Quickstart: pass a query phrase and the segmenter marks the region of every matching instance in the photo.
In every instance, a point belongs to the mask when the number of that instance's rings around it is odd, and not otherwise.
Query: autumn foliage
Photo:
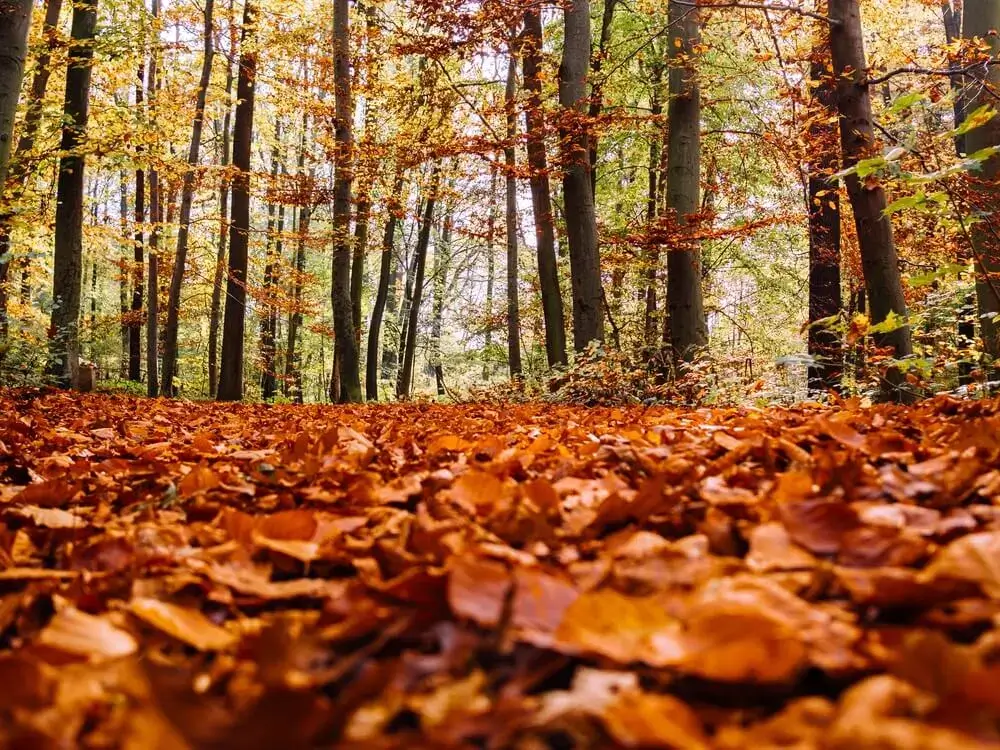
[[[28,391],[0,395],[0,734],[4,747],[428,747],[880,748],[972,748],[996,746],[1000,726],[1000,403],[936,399],[915,410],[844,403],[842,410],[699,410],[400,405],[362,408],[221,405]]]

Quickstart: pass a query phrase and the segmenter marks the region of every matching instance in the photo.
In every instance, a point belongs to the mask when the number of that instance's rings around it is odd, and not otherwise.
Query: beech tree
[[[81,0],[73,5],[70,43],[68,57],[60,147],[59,173],[57,187],[54,240],[53,281],[52,293],[53,303],[50,321],[50,337],[49,374],[59,386],[69,387],[76,383],[80,357],[79,324],[82,277],[82,253],[85,169],[86,160],[81,150],[87,132],[93,53],[93,42],[97,25],[97,0]]]
[[[701,205],[701,91],[692,57],[700,38],[700,10],[672,0],[669,5],[669,103],[668,107],[669,131],[667,147],[667,205],[680,229],[680,245],[669,249],[667,269],[667,298],[669,306],[669,326],[671,347],[676,362],[690,362],[708,342],[708,336],[703,299],[701,256],[699,240],[683,228],[690,228]]]
[[[884,188],[877,183],[863,182],[855,171],[846,176],[846,183],[854,218],[872,321],[877,325],[889,321],[888,330],[879,333],[876,339],[880,345],[889,348],[898,360],[912,355],[911,336],[898,260],[890,219],[886,214],[887,202]],[[843,167],[848,170],[857,166],[860,161],[873,155],[876,148],[870,91],[868,84],[863,32],[858,0],[829,0],[830,26],[830,43],[834,75],[836,81]],[[883,390],[891,397],[904,400],[910,397],[902,370],[897,367],[888,367]]]
[[[180,214],[173,271],[171,276],[166,321],[163,338],[163,380],[160,395],[171,396],[176,394],[175,372],[177,365],[177,345],[182,288],[185,275],[192,207],[194,198],[196,170],[199,160],[208,88],[210,83],[214,56],[213,33],[214,0],[206,0],[204,8],[203,47],[202,69],[197,92],[187,161],[189,169],[184,173],[181,191]]]
[[[220,400],[236,401],[243,398],[243,366],[247,276],[250,223],[250,165],[254,110],[257,59],[256,40],[257,8],[253,0],[245,0],[237,82],[237,101],[233,134],[232,166],[235,170],[231,191],[228,275],[223,330],[220,376],[217,395]]]
[[[1000,360],[1000,326],[996,323],[1000,311],[1000,242],[996,231],[1000,224],[997,206],[1000,201],[1000,154],[994,152],[984,163],[980,171],[972,175],[975,206],[984,219],[972,226],[972,237],[976,283],[977,304],[983,349],[990,361],[990,368],[997,373]],[[991,59],[995,62],[1000,54],[1000,4],[986,0],[965,0],[963,31],[965,37],[985,45]],[[969,103],[970,110],[974,111],[984,107],[996,109],[995,93],[1000,85],[1000,66],[987,64],[973,76],[975,94]],[[965,135],[965,147],[971,155],[987,149],[1000,147],[1000,115],[993,114],[988,120]]]
[[[349,0],[334,0],[334,64],[336,111],[336,174],[334,188],[333,223],[334,242],[331,291],[336,345],[339,361],[340,387],[340,400],[346,402],[361,402],[359,346],[355,331],[351,289],[351,269],[352,253],[350,229],[354,153],[351,119],[353,115],[351,86]]]
[[[593,341],[604,342],[604,310],[596,216],[592,186],[588,129],[584,118],[588,94],[587,75],[590,69],[591,37],[590,0],[569,0],[564,9],[564,46],[559,78],[559,101],[563,110],[561,132],[566,229],[569,248],[573,305],[573,323],[574,345],[577,351],[582,351]]]
[[[0,189],[5,184],[13,139],[14,123],[26,61],[28,31],[30,27],[32,3],[28,0],[0,0]]]

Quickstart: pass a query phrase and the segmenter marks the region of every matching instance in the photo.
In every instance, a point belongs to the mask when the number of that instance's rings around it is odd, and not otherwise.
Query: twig
[[[770,4],[766,3],[732,2],[716,3],[699,2],[696,0],[673,0],[677,5],[707,10],[725,8],[783,12],[788,12],[822,21],[834,25],[839,26],[841,22],[828,16],[796,6],[783,3]]]

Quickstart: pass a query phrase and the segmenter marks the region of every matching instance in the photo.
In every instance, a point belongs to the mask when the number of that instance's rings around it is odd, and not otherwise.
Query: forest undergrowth
[[[592,408],[551,405],[272,406],[157,400],[36,389],[0,392],[0,740],[3,747],[254,748],[717,748],[944,749],[997,747],[1000,734],[1000,402],[937,398],[911,408],[843,402],[836,408],[742,409]]]

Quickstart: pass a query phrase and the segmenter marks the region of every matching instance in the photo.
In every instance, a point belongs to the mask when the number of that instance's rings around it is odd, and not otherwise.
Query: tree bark
[[[545,140],[545,121],[542,106],[541,56],[543,41],[540,10],[534,7],[524,13],[524,35],[522,45],[524,86],[527,92],[525,117],[527,161],[530,172],[529,182],[531,191],[535,233],[536,251],[545,333],[547,361],[550,367],[566,364],[566,336],[563,304],[559,282],[555,246],[554,224]]]
[[[884,213],[887,203],[884,189],[879,184],[865,185],[854,173],[845,180],[854,215],[872,321],[878,325],[894,314],[903,324],[894,330],[877,336],[876,341],[881,347],[890,348],[897,360],[912,355],[910,327],[906,323],[907,312],[890,219]],[[829,0],[829,14],[836,22],[830,24],[831,50],[837,89],[843,167],[849,168],[876,152],[870,93],[865,81],[867,76],[862,27],[858,0]],[[883,395],[894,400],[908,400],[912,397],[900,368],[889,366],[883,386]]]
[[[74,4],[64,99],[55,223],[53,277],[53,305],[50,324],[50,356],[48,373],[62,388],[76,385],[79,360],[79,320],[82,278],[82,234],[85,157],[80,151],[85,138],[88,121],[94,38],[97,24],[97,0],[80,0]]]
[[[397,168],[397,173],[387,207],[387,216],[382,245],[378,286],[372,312],[367,343],[366,372],[366,396],[369,401],[377,401],[379,397],[378,389],[379,371],[379,344],[382,324],[389,294],[394,256],[395,234],[401,208],[398,198],[404,186],[404,175],[401,168]]]
[[[449,269],[453,219],[450,210],[445,215],[439,241],[435,248],[432,274],[433,284],[433,301],[430,364],[434,374],[437,396],[442,397],[447,394],[444,379],[441,344],[446,287],[446,277]]]
[[[30,27],[32,6],[31,0],[0,0],[0,193],[5,185],[13,140],[14,123],[25,69],[27,53],[27,40]]]
[[[675,365],[693,361],[709,341],[703,301],[700,242],[691,234],[693,216],[700,211],[701,109],[700,88],[692,59],[700,39],[700,11],[670,0],[669,8],[670,30],[668,39],[669,83],[667,162],[667,207],[676,222],[680,234],[678,245],[669,250],[667,260],[667,297],[669,309],[670,342]]]
[[[972,226],[973,251],[975,260],[977,308],[983,349],[988,361],[991,382],[1000,379],[1000,326],[997,321],[1000,311],[1000,241],[997,236],[1000,225],[1000,155],[994,155],[983,164],[981,170],[972,177],[977,208],[985,213],[984,220]],[[967,39],[977,38],[990,47],[990,52],[994,59],[1000,54],[1000,4],[992,0],[965,0],[963,32]],[[970,154],[991,147],[1000,146],[1000,116],[994,116],[989,122],[970,131],[966,136],[966,146]],[[985,71],[985,80],[976,86],[977,94],[969,106],[973,111],[984,105],[997,106],[993,96],[1000,85],[1000,67],[992,66]]]
[[[134,202],[135,218],[132,273],[132,299],[129,338],[129,356],[128,379],[134,382],[141,382],[141,336],[142,328],[144,268],[144,248],[145,234],[143,228],[146,218],[145,170],[138,165],[135,171],[135,191]],[[139,64],[134,87],[136,111],[141,114],[145,95],[145,63],[143,59]],[[136,163],[140,164],[144,148],[137,144],[135,151]]]
[[[353,173],[352,94],[351,88],[349,0],[334,0],[334,62],[337,160],[334,187],[333,223],[334,241],[331,298],[340,377],[340,401],[350,403],[363,401],[360,381],[359,348],[354,328],[351,289],[351,264],[352,260],[350,228]]]
[[[564,9],[564,46],[559,85],[559,98],[562,109],[561,140],[563,147],[564,176],[563,181],[566,223],[569,250],[573,299],[573,322],[574,344],[577,351],[583,351],[593,341],[604,342],[604,316],[596,213],[590,175],[588,128],[585,119],[587,96],[587,77],[590,61],[591,40],[589,0],[569,0]]]
[[[226,401],[235,401],[243,399],[243,371],[248,253],[250,221],[250,196],[249,187],[257,57],[255,40],[256,36],[257,10],[254,0],[245,0],[237,90],[237,104],[234,124],[232,162],[235,172],[232,182],[231,197],[228,274],[223,330],[221,365],[217,398]]]
[[[591,122],[595,121],[601,114],[603,107],[603,82],[599,79],[604,64],[611,38],[611,31],[618,0],[604,0],[604,5],[597,52],[591,59],[591,70],[592,90],[588,112]],[[591,171],[591,188],[596,200],[597,167],[598,157],[598,136],[591,131],[589,142],[589,160]]]
[[[660,177],[665,126],[662,121],[663,107],[663,85],[664,67],[663,60],[655,55],[650,72],[651,98],[650,103],[652,126],[648,148],[647,181],[647,198],[646,217],[647,227],[651,229],[660,213]],[[644,279],[645,283],[642,298],[645,304],[644,315],[644,343],[648,353],[652,356],[656,351],[660,328],[657,312],[657,294],[658,272],[660,261],[660,246],[651,240],[644,253]]]
[[[808,351],[813,360],[808,369],[808,386],[810,391],[822,393],[839,388],[843,367],[840,339],[830,326],[816,323],[839,315],[841,308],[840,242],[841,238],[839,192],[829,179],[836,172],[838,132],[835,124],[830,122],[830,113],[835,111],[836,103],[835,85],[830,76],[823,50],[816,50],[811,64],[810,77],[814,108],[807,135],[815,161],[810,165],[808,178],[809,256],[809,312]]]
[[[299,332],[303,322],[302,307],[303,282],[306,260],[306,245],[309,234],[312,208],[312,174],[306,175],[305,168],[306,141],[308,130],[308,114],[304,112],[302,118],[297,167],[297,178],[308,191],[307,195],[299,194],[298,220],[296,230],[296,245],[292,286],[293,307],[289,319],[287,337],[283,391],[286,396],[291,396],[296,403],[301,403],[303,399],[303,388],[300,356],[298,344]]]
[[[234,0],[229,0],[229,11],[230,43],[227,58],[225,93],[226,108],[221,129],[221,154],[219,160],[224,172],[219,190],[219,228],[216,260],[214,272],[210,311],[208,347],[208,366],[209,394],[211,398],[216,398],[219,373],[218,360],[219,326],[222,303],[223,275],[226,269],[226,253],[229,230],[227,210],[229,198],[230,178],[226,171],[230,162],[230,145],[232,109],[231,98],[234,76],[232,60],[236,53],[237,41],[237,30],[233,15]]]
[[[509,373],[512,378],[521,377],[522,365],[520,343],[520,319],[518,293],[519,282],[518,273],[517,200],[516,156],[517,122],[515,100],[517,83],[516,74],[516,57],[512,48],[509,59],[505,95],[506,131],[506,142],[504,151],[506,178],[506,235],[507,317],[508,359]]]
[[[261,369],[260,384],[262,401],[271,401],[277,393],[277,380],[275,367],[276,353],[277,311],[274,302],[276,279],[276,270],[282,254],[281,234],[283,230],[284,218],[284,206],[278,207],[273,201],[269,201],[267,208],[267,226],[265,236],[265,262],[263,286],[259,302],[260,314],[260,347]],[[275,126],[275,138],[277,145],[272,154],[271,180],[272,184],[272,194],[278,194],[277,181],[282,170],[280,163],[281,124],[279,119]]]
[[[47,43],[36,59],[32,79],[30,96],[16,147],[8,159],[0,159],[6,165],[6,177],[3,177],[4,168],[0,167],[0,203],[9,209],[18,201],[24,191],[33,161],[30,156],[42,117],[45,93],[52,69],[51,54],[56,44],[56,31],[63,0],[46,0],[43,30]],[[8,332],[8,289],[9,273],[13,263],[11,243],[11,227],[13,213],[6,210],[0,213],[0,342],[6,339]],[[0,31],[0,36],[11,34],[12,57],[17,57],[18,24],[14,22]],[[20,13],[23,5],[27,7],[27,16],[23,19],[26,24],[30,21],[31,2],[15,0],[0,0],[8,3],[13,12]],[[17,106],[17,100],[10,101],[1,93],[0,109]],[[9,148],[9,140],[0,142],[0,149]],[[17,64],[13,62],[7,73],[13,75]],[[26,46],[22,56],[22,75]],[[19,96],[20,86],[19,81],[16,91]],[[13,133],[7,132],[7,139],[11,138]],[[0,49],[7,45],[0,42]]]
[[[158,171],[152,166],[149,171],[149,204],[151,225],[148,247],[148,282],[146,328],[147,396],[154,397],[159,393],[158,373],[159,261],[158,251],[163,218],[161,188]],[[152,0],[151,8],[154,36],[150,57],[147,84],[147,104],[151,117],[155,121],[157,114],[154,107],[159,84],[159,24],[160,4],[159,0]]]
[[[162,396],[176,396],[176,387],[174,374],[177,369],[178,351],[178,334],[181,294],[184,277],[195,182],[195,172],[199,162],[201,142],[208,88],[210,84],[214,54],[213,37],[213,20],[214,0],[205,0],[203,34],[203,57],[201,73],[196,96],[195,109],[187,160],[188,167],[183,176],[181,192],[180,214],[174,263],[169,292],[163,346],[163,380],[161,390]]]
[[[439,166],[435,163],[432,170],[429,194],[426,199],[424,214],[422,218],[415,253],[415,269],[411,295],[406,324],[405,337],[402,347],[402,361],[397,384],[397,397],[403,399],[410,397],[415,354],[420,305],[422,298],[427,254],[433,222],[433,214],[440,182]]]
[[[962,37],[963,17],[964,13],[963,0],[943,0],[941,3],[946,42],[950,45]],[[954,99],[953,110],[954,124],[956,128],[966,119],[967,111],[967,103],[965,99],[965,76],[957,74],[951,77],[951,88]],[[959,135],[954,139],[956,155],[960,157],[966,153],[966,135]]]

